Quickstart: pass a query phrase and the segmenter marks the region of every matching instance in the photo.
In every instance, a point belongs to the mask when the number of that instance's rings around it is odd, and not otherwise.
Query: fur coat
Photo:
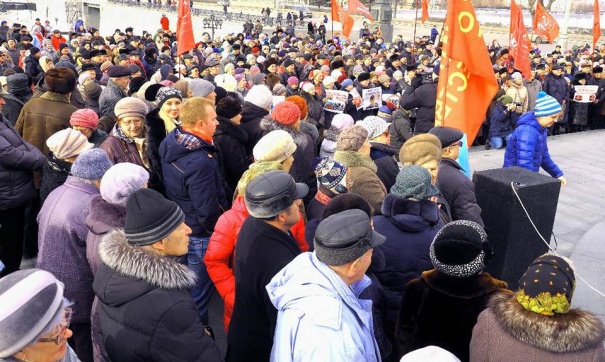
[[[602,322],[594,315],[574,308],[565,314],[558,314],[554,316],[545,316],[525,310],[516,300],[516,295],[510,293],[495,296],[490,303],[490,307],[480,314],[474,329],[470,347],[470,361],[487,362],[545,361],[554,362],[600,362],[605,361],[605,350],[603,344],[605,337],[605,330]]]
[[[162,256],[128,244],[122,228],[111,232],[103,238],[99,246],[99,255],[103,264],[95,276],[93,287],[99,301],[97,308],[103,341],[108,357],[114,361],[222,361],[220,353],[213,340],[205,334],[203,325],[200,320],[197,308],[188,289],[195,284],[195,273],[175,258]]]
[[[377,167],[369,156],[353,151],[336,151],[334,155],[334,160],[349,166],[349,172],[347,176],[347,187],[350,192],[358,194],[372,206],[376,214],[380,213],[383,201],[387,193],[385,186],[376,174]]]

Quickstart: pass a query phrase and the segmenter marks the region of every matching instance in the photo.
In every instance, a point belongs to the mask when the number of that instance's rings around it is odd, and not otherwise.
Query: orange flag
[[[429,17],[428,9],[429,5],[429,0],[422,0],[422,23],[424,23]]]
[[[359,0],[349,0],[348,3],[348,11],[350,14],[354,14],[358,13],[363,15],[368,19],[373,22],[375,21],[368,8],[362,4]]]
[[[600,18],[600,14],[598,0],[594,0],[593,19],[593,42],[592,51],[596,51],[596,44],[601,35]]]
[[[547,12],[546,8],[537,0],[533,24],[533,28],[536,33],[543,39],[545,39],[552,43],[559,35],[559,26],[553,16]]]
[[[440,61],[440,68],[435,111],[435,125],[447,126],[456,128],[467,134],[469,146],[473,143],[475,137],[485,118],[487,109],[493,97],[498,90],[498,86],[479,24],[471,1],[465,0],[449,0],[442,37],[443,45]]]
[[[194,48],[195,46],[190,9],[190,0],[179,0],[178,7],[177,39],[177,55],[180,55]]]
[[[347,38],[351,38],[350,37],[354,23],[354,19],[344,10],[336,0],[331,0],[331,11],[332,21],[341,22],[343,35]]]
[[[332,21],[339,22],[340,22],[340,18],[339,13],[340,6],[338,2],[335,0],[331,0],[331,15]]]
[[[510,30],[509,36],[510,54],[514,61],[515,68],[520,70],[524,77],[528,77],[531,70],[529,57],[530,47],[529,36],[528,38],[527,30],[524,24],[522,11],[521,7],[516,4],[515,0],[511,0],[511,5]]]

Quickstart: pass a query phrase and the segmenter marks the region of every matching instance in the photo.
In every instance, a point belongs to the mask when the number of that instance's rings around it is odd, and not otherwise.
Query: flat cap
[[[132,74],[130,68],[124,66],[114,65],[110,66],[107,70],[107,75],[111,78],[115,78],[129,76]]]
[[[435,126],[428,132],[438,137],[441,143],[442,148],[446,148],[457,142],[463,138],[463,133],[459,130],[455,128],[442,126]]]

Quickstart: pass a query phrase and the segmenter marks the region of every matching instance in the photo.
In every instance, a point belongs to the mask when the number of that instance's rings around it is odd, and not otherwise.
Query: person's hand
[[[557,179],[561,182],[562,186],[566,186],[567,185],[567,181],[565,177],[563,176],[562,176]]]

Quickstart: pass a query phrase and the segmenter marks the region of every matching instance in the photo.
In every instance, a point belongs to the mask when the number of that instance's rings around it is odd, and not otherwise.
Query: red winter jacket
[[[224,321],[225,331],[228,331],[230,321],[233,310],[235,297],[235,279],[233,267],[235,246],[238,234],[245,220],[249,215],[243,197],[239,196],[234,200],[232,208],[220,216],[214,228],[214,231],[211,236],[204,260],[208,273],[221,297],[224,301]],[[302,252],[308,251],[308,245],[305,240],[305,226],[302,214],[299,222],[291,228],[291,232]]]

